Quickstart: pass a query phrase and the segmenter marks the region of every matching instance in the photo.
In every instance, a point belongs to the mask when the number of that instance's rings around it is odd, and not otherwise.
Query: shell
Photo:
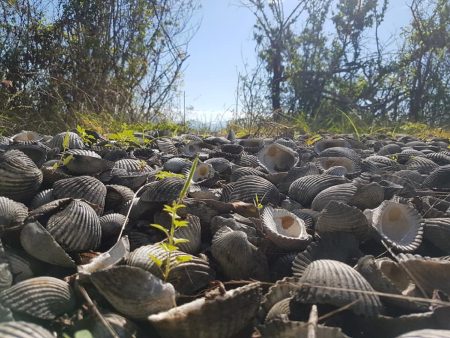
[[[102,314],[103,318],[107,321],[116,333],[120,338],[141,338],[145,336],[141,331],[137,325],[130,320],[126,318],[115,313],[105,313],[107,314]],[[93,320],[92,326],[89,329],[93,337],[109,337],[110,333],[105,327],[103,323],[98,320]]]
[[[446,254],[450,254],[450,241],[448,240],[450,237],[450,218],[428,218],[424,220],[424,239],[430,242],[441,250]]]
[[[31,316],[37,318],[49,320],[53,319],[65,313],[70,313],[75,307],[75,299],[69,284],[59,279],[51,277],[35,277],[18,283],[6,290],[0,291],[0,303],[9,308],[14,312],[23,313]]]
[[[347,171],[347,174],[352,175],[356,174],[360,172],[361,172],[361,167],[358,162],[356,162],[349,158],[345,157],[334,157],[331,156],[327,157],[321,157],[316,160],[324,170],[327,170],[335,166],[340,166],[344,167]]]
[[[149,183],[143,191],[140,198],[141,202],[171,202],[177,199],[183,188],[185,180],[180,178],[171,177],[165,178],[159,181]]]
[[[192,165],[191,161],[187,159],[179,157],[173,157],[175,158],[171,158],[164,163],[163,168],[165,171],[169,171],[175,173],[180,173],[184,172],[185,169],[189,169]]]
[[[446,189],[450,189],[450,165],[447,165],[437,168],[431,172],[429,176],[424,180],[423,185],[423,186],[431,188],[435,188],[440,189],[444,188]]]
[[[41,261],[58,266],[70,268],[75,268],[75,263],[71,258],[38,221],[27,223],[23,228],[20,235],[20,241],[22,246],[27,253]]]
[[[67,198],[82,199],[92,204],[98,208],[98,215],[103,212],[107,190],[104,184],[94,177],[86,176],[78,176],[73,178],[63,179],[55,182],[53,186],[53,195],[58,199]]]
[[[242,177],[247,176],[257,176],[261,177],[266,178],[266,174],[257,169],[250,167],[241,167],[233,170],[231,174],[230,179],[231,183],[236,181]]]
[[[292,250],[297,250],[306,248],[306,247],[311,240],[311,236],[307,233],[304,221],[294,214],[283,209],[274,209],[271,206],[264,208],[261,217],[263,228],[267,235],[267,238],[279,247],[283,249]]]
[[[194,182],[198,182],[212,178],[215,174],[215,172],[212,166],[212,165],[205,163],[198,163],[198,164],[193,175],[192,180]]]
[[[214,272],[207,261],[197,257],[193,256],[191,260],[187,262],[179,263],[176,257],[182,255],[186,255],[186,253],[177,250],[172,252],[170,257],[172,266],[176,266],[169,273],[168,282],[172,283],[176,290],[184,294],[191,294],[206,286],[215,276]],[[161,271],[149,257],[153,256],[163,261],[167,258],[167,252],[163,250],[158,244],[152,244],[139,247],[128,255],[126,261],[126,265],[138,267],[150,272],[156,276],[162,279]]]
[[[28,322],[22,321],[16,321],[12,322],[8,322],[0,323],[0,336],[3,338],[54,338],[53,334],[49,331],[42,327],[36,324]]]
[[[423,329],[421,330],[410,331],[408,332],[400,335],[395,338],[450,338],[450,330],[428,329]]]
[[[298,153],[294,151],[290,148],[286,146],[282,145],[278,143],[274,143],[265,146],[257,155],[259,164],[270,173],[282,172],[286,172],[293,168],[297,163],[299,159]]]
[[[350,206],[344,203],[331,200],[322,211],[316,223],[315,229],[320,234],[328,232],[347,232],[353,234],[359,240],[363,241],[369,237],[370,228],[367,219],[361,211],[355,207]]]
[[[19,202],[24,202],[30,200],[38,190],[43,180],[43,174],[31,159],[19,150],[11,150],[4,153],[0,153],[0,196],[4,196]]]
[[[120,206],[133,199],[134,193],[131,189],[125,186],[110,184],[112,185],[106,185],[107,192],[105,198],[105,211],[111,210],[118,211]]]
[[[99,218],[93,209],[86,203],[80,200],[72,200],[63,210],[51,216],[46,225],[47,230],[64,249],[69,252],[77,252],[91,250],[97,248],[101,240],[101,228]]]
[[[18,226],[20,226],[28,215],[28,208],[23,204],[10,199],[6,197],[0,196],[0,232]]]
[[[340,184],[332,186],[323,190],[317,194],[311,204],[311,208],[314,210],[320,211],[325,208],[327,204],[331,201],[336,201],[345,203],[349,203],[353,197],[356,193],[357,189],[356,185],[353,183],[343,183],[345,184]]]
[[[108,214],[103,216],[99,218],[101,228],[102,238],[102,243],[106,240],[116,240],[119,234],[124,223],[127,223],[127,219],[124,215],[117,213]]]
[[[15,143],[20,143],[29,144],[29,143],[42,141],[43,137],[42,135],[36,132],[32,131],[28,131],[22,130],[22,131],[12,136],[11,135],[11,140]]]
[[[26,144],[19,143],[21,144],[15,144],[10,146],[9,149],[14,149],[18,150],[22,152],[30,158],[36,165],[39,169],[47,159],[47,158],[52,156],[54,152],[50,148],[39,142],[37,143]]]
[[[342,147],[351,148],[350,144],[347,140],[343,139],[324,139],[320,140],[314,144],[314,151],[318,154],[319,154],[323,151],[328,148],[335,147]]]
[[[344,147],[330,147],[320,152],[320,157],[344,157],[349,159],[356,163],[358,163],[361,161],[361,157],[357,152],[352,149]]]
[[[176,155],[178,154],[178,150],[177,149],[173,143],[172,140],[165,138],[161,138],[156,140],[156,145],[157,143],[158,148],[161,152],[171,154]]]
[[[55,198],[53,195],[53,189],[46,189],[37,193],[33,198],[30,203],[30,208],[33,209],[39,208],[41,206],[55,200]]]
[[[335,232],[331,233],[325,233],[320,236],[316,242],[312,242],[305,250],[297,255],[292,264],[292,269],[294,276],[301,277],[311,262],[322,259],[332,259],[346,263],[349,263],[362,256],[362,253],[358,250],[359,243],[353,234],[341,232]]]
[[[405,165],[406,169],[411,170],[415,170],[422,174],[428,174],[439,167],[439,165],[435,163],[431,160],[423,157],[414,157],[407,161]]]
[[[289,187],[288,196],[299,203],[304,206],[310,205],[314,198],[322,191],[332,186],[339,184],[346,183],[347,179],[340,177],[328,175],[311,175],[302,177],[294,181]]]
[[[298,306],[302,306],[302,304],[328,304],[339,307],[358,301],[349,308],[356,314],[369,317],[377,316],[382,311],[382,306],[378,296],[368,293],[361,293],[350,290],[357,290],[365,292],[373,292],[374,290],[361,274],[349,266],[341,262],[333,260],[315,260],[304,271],[299,281],[302,286],[295,293],[294,297],[291,302],[291,313],[294,317]]]
[[[239,144],[244,147],[245,152],[252,154],[258,153],[257,152],[261,149],[262,149],[264,145],[264,141],[263,139],[255,138],[249,138],[247,139],[242,139],[238,141]]]
[[[288,317],[290,313],[290,305],[291,297],[290,297],[283,299],[278,302],[274,304],[267,314],[265,321],[265,322],[269,322],[280,318],[288,318]]]
[[[410,206],[392,201],[384,201],[380,206],[375,209],[369,210],[369,209],[364,212],[369,222],[388,244],[398,250],[405,251],[412,251],[418,248],[422,240],[423,229],[422,218],[416,210]]]
[[[233,189],[228,200],[233,201],[241,201],[251,203],[255,200],[257,196],[260,203],[265,204],[272,203],[276,205],[280,199],[280,194],[278,190],[272,183],[265,179],[254,175],[251,175],[243,177],[234,182]]]
[[[269,269],[266,257],[262,251],[248,241],[247,234],[242,231],[235,231],[225,226],[217,231],[212,239],[211,252],[215,260],[219,263],[220,269],[228,279],[247,279],[252,278],[258,280],[269,280]]]
[[[209,338],[213,337],[218,338],[222,338],[231,337],[240,331],[249,324],[254,318],[257,312],[261,295],[261,291],[258,283],[253,283],[242,287],[228,291],[224,294],[218,296],[213,299],[209,299],[204,297],[177,307],[166,312],[150,316],[148,319],[151,325],[156,328],[161,338],[183,337]]]
[[[82,149],[84,148],[84,144],[80,136],[77,134],[73,132],[63,132],[54,136],[47,144],[50,148],[59,148],[62,152],[64,149],[64,140],[67,134],[68,134],[68,149]]]
[[[181,251],[191,254],[197,254],[200,250],[201,244],[201,226],[199,217],[192,215],[188,215],[186,219],[189,223],[188,226],[177,229],[175,233],[175,238],[181,238],[186,239],[190,242],[178,244],[178,246]]]
[[[64,157],[72,157],[65,165],[69,172],[78,175],[92,175],[110,169],[114,166],[114,162],[102,159],[98,154],[93,151],[87,150],[76,149],[72,149],[65,152]]]
[[[310,175],[316,175],[320,174],[320,171],[318,167],[314,164],[310,162],[308,162],[308,163],[300,167],[295,167],[290,170],[287,174],[283,181],[278,184],[278,187],[281,193],[287,193],[291,184],[296,180],[299,178]]]
[[[108,269],[94,272],[90,275],[90,279],[97,289],[108,301],[115,309],[131,318],[138,319],[144,319],[152,314],[167,310],[175,306],[175,290],[171,284],[165,283],[150,273],[140,268],[128,266],[117,266]]]
[[[202,151],[202,147],[201,147],[203,142],[202,141],[198,142],[199,141],[195,142],[195,141],[187,144],[182,147],[181,151],[184,155],[189,157],[193,157],[198,153]]]

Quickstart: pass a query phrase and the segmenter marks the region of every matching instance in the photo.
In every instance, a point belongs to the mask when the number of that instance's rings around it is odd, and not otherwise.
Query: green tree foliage
[[[409,4],[412,20],[408,26],[403,28],[399,48],[380,39],[379,30],[389,6],[388,0],[332,0],[300,1],[288,9],[285,1],[241,0],[255,15],[254,37],[257,44],[258,59],[264,67],[258,67],[254,73],[249,72],[241,78],[241,95],[244,111],[248,113],[255,107],[267,106],[275,121],[282,117],[320,125],[325,128],[350,117],[373,121],[378,120],[400,120],[406,118],[416,122],[421,121],[442,124],[448,123],[450,64],[449,60],[450,22],[450,4],[445,0],[410,0]],[[260,86],[263,81],[269,92],[265,97],[266,105],[260,103],[262,97],[253,95],[252,84]],[[249,101],[253,96],[259,103]]]
[[[192,13],[199,7],[195,0],[35,0],[0,0],[0,79],[3,85],[0,89],[0,112],[11,121],[34,121],[34,125],[51,130],[52,124],[65,125],[74,121],[77,113],[109,114],[116,118],[132,121],[152,119],[170,101],[180,78],[181,68],[187,58],[187,45],[196,28],[191,22]]]

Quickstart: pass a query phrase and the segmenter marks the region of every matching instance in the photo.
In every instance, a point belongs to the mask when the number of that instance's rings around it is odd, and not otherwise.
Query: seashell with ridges
[[[318,154],[319,154],[323,151],[328,148],[336,147],[340,147],[351,148],[351,145],[347,140],[343,139],[322,139],[314,143],[314,151]]]
[[[439,189],[450,189],[450,164],[448,165],[442,166],[432,171],[429,175],[423,182],[423,186],[425,187]]]
[[[273,305],[270,310],[269,310],[265,319],[265,322],[268,322],[279,319],[288,319],[288,317],[290,313],[290,305],[291,297],[290,297],[283,299]]]
[[[381,204],[385,198],[385,194],[384,189],[381,185],[376,182],[367,183],[367,184],[355,182],[356,186],[357,186],[357,190],[350,200],[348,204],[355,206],[362,210],[370,208],[374,208]]]
[[[304,221],[289,211],[282,209],[274,209],[269,206],[264,208],[261,217],[262,225],[268,239],[280,248],[288,250],[295,250],[304,249],[312,239],[310,235],[307,233]]]
[[[329,168],[322,173],[325,175],[342,176],[346,176],[348,174],[348,170],[345,167],[341,166],[334,166]]]
[[[14,285],[8,289],[0,292],[0,303],[4,306],[10,308],[12,311],[29,315],[36,318],[49,320],[54,319],[64,314],[73,311],[75,307],[75,298],[69,284],[59,279],[51,277],[37,277],[25,280]]]
[[[250,175],[266,178],[267,175],[261,171],[257,169],[250,167],[240,167],[232,170],[232,172],[230,176],[230,182],[234,182],[236,181],[242,177],[247,176],[252,176]]]
[[[401,152],[402,149],[401,149],[400,145],[399,145],[395,143],[391,143],[382,147],[377,151],[377,155],[383,156],[388,155],[396,154]]]
[[[23,204],[10,199],[6,197],[0,196],[0,233],[5,230],[7,230],[22,225],[24,221],[28,215],[28,208]]]
[[[290,170],[289,171],[283,181],[278,184],[278,187],[281,193],[287,193],[291,184],[296,180],[299,178],[310,175],[316,175],[320,174],[320,170],[319,169],[314,163],[308,162],[308,163],[300,167],[295,167]]]
[[[336,166],[340,166],[344,167],[347,171],[348,176],[349,175],[353,175],[357,174],[361,172],[361,167],[359,163],[349,158],[345,157],[336,157],[331,156],[327,157],[320,157],[315,160],[319,164],[322,169],[327,170],[331,168]]]
[[[226,177],[230,175],[231,173],[231,162],[224,158],[211,158],[209,159],[204,161],[204,163],[210,164],[217,173],[222,177]]]
[[[349,159],[356,163],[360,163],[361,159],[361,156],[354,150],[349,148],[343,147],[330,147],[320,152],[320,157],[344,157]]]
[[[211,268],[206,260],[193,256],[190,261],[181,263],[177,262],[177,256],[186,255],[184,252],[176,250],[171,253],[170,259],[172,268],[169,275],[168,280],[175,288],[179,292],[183,294],[191,294],[206,286],[215,277],[215,273]],[[168,254],[158,244],[152,244],[139,247],[130,253],[126,260],[126,265],[138,267],[150,272],[156,276],[162,279],[161,271],[157,265],[148,257],[151,255],[163,261],[166,259]]]
[[[36,194],[33,198],[30,203],[30,209],[34,209],[38,208],[43,205],[55,200],[55,198],[53,195],[53,189],[44,189],[46,190],[42,190]]]
[[[242,177],[235,182],[234,182],[232,190],[229,197],[229,201],[239,201],[251,203],[255,200],[257,195],[260,203],[264,205],[269,203],[278,204],[280,199],[280,194],[277,188],[270,182],[264,178],[252,175]]]
[[[190,142],[185,145],[181,148],[181,152],[186,156],[190,157],[194,157],[194,156],[202,151],[202,141],[198,142],[194,141],[195,142]]]
[[[258,330],[260,333],[262,338],[286,338],[309,337],[332,338],[350,338],[344,334],[340,328],[321,325],[310,326],[312,325],[308,322],[290,321],[286,319],[280,319],[278,320],[273,320],[263,325],[258,326]]]
[[[395,171],[399,169],[400,167],[398,163],[394,160],[388,157],[376,155],[372,155],[364,159],[365,163],[366,161],[366,166],[369,164],[374,166],[379,169]],[[363,164],[363,168],[364,170],[364,166]]]
[[[104,184],[96,178],[89,176],[78,176],[73,178],[63,179],[58,181],[53,184],[53,196],[57,199],[67,198],[82,199],[96,206],[99,215],[103,212],[107,190]]]
[[[215,173],[214,169],[213,169],[212,165],[205,163],[203,163],[199,162],[194,172],[192,179],[193,182],[200,182],[211,178],[214,177]],[[186,173],[186,175],[189,171],[189,169]]]
[[[424,329],[420,330],[416,330],[407,332],[396,337],[397,338],[450,338],[450,330],[428,329]]]
[[[69,172],[78,175],[93,175],[112,168],[114,166],[114,162],[103,159],[95,152],[90,150],[74,149],[70,149],[64,153],[63,158],[68,158],[70,155],[70,160],[66,161],[65,166]]]
[[[22,130],[22,131],[12,136],[11,135],[11,139],[14,143],[18,143],[27,144],[42,141],[44,137],[40,134],[34,131],[28,131]]]
[[[159,150],[164,153],[176,155],[178,154],[178,151],[171,139],[165,138],[161,138],[156,140],[156,144],[157,144]]]
[[[422,241],[423,227],[423,222],[422,218],[416,210],[411,206],[391,201],[384,201],[380,206],[373,210],[368,209],[364,212],[369,222],[381,236],[384,241],[386,241],[389,246],[401,251],[412,251],[418,248]]]
[[[181,173],[185,171],[187,169],[188,171],[191,166],[192,166],[192,162],[189,160],[184,158],[178,157],[173,157],[166,161],[163,166],[163,170],[165,171],[169,171],[175,173]]]
[[[133,199],[134,193],[131,189],[125,186],[110,184],[105,186],[107,190],[105,198],[105,211],[111,210],[118,211],[118,208],[127,202]]]
[[[356,193],[357,189],[356,185],[353,183],[345,183],[332,186],[323,190],[316,195],[311,204],[311,208],[314,210],[320,211],[325,208],[327,204],[331,201],[336,201],[345,203],[349,203],[350,201]]]
[[[240,139],[237,143],[244,147],[245,152],[252,154],[255,154],[264,147],[264,140],[259,138],[250,138],[246,139]]]
[[[291,301],[291,315],[290,319],[296,319],[296,312],[300,310],[298,309],[306,304],[327,304],[339,307],[354,303],[349,309],[355,314],[367,317],[374,317],[382,312],[382,306],[378,296],[372,293],[374,290],[361,274],[346,264],[335,260],[315,260],[307,266],[299,280],[301,287],[295,291],[293,299]]]
[[[418,156],[412,158],[405,163],[405,168],[409,170],[415,170],[422,174],[428,174],[439,167],[440,166],[431,160],[423,157],[418,157]]]
[[[297,163],[299,161],[299,157],[297,152],[288,147],[278,143],[271,143],[273,144],[266,145],[263,149],[259,151],[257,156],[259,164],[270,173],[282,172],[286,172],[293,168]]]
[[[38,190],[43,180],[43,175],[41,171],[30,158],[20,151],[18,150],[10,150],[3,153],[0,152],[0,196],[4,196],[19,202],[24,202],[30,200]]]
[[[36,324],[24,321],[9,321],[0,323],[0,336],[3,338],[54,338],[53,334],[49,331],[43,327]]]
[[[58,243],[68,252],[78,252],[96,249],[100,243],[101,239],[101,228],[99,218],[94,210],[87,203],[80,200],[73,200],[62,210],[52,215],[47,221],[46,228]]]
[[[212,255],[218,263],[223,274],[229,279],[244,279],[269,280],[269,269],[267,259],[264,253],[248,241],[247,234],[242,231],[235,231],[225,226],[217,231],[212,239],[211,250]]]
[[[47,230],[37,221],[33,222],[28,222],[21,231],[20,236],[20,241],[22,246],[27,253],[39,260],[53,265],[70,268],[74,268],[75,264],[73,260],[55,240]]]
[[[245,167],[254,167],[254,168],[258,167],[259,163],[258,162],[257,156],[249,154],[244,153],[238,160],[234,160],[234,163],[237,165]]]
[[[186,219],[188,222],[188,226],[180,228],[175,231],[175,237],[178,238],[187,239],[189,242],[179,244],[178,246],[181,251],[191,254],[197,254],[200,250],[201,244],[201,227],[200,218],[194,215],[187,215]]]
[[[28,255],[23,251],[6,247],[4,249],[6,257],[7,262],[9,266],[9,269],[13,277],[13,282],[16,283],[34,277],[35,274],[33,270],[38,265],[36,261],[34,261],[32,257]]]
[[[346,178],[342,177],[327,175],[311,175],[302,177],[294,181],[289,187],[288,196],[301,204],[301,205],[306,206],[310,205],[314,198],[322,191],[332,186],[348,182]]]
[[[102,243],[106,242],[104,241],[116,240],[119,234],[124,223],[127,225],[128,221],[124,215],[117,213],[113,213],[104,215],[99,219],[101,228],[102,238]]]
[[[430,242],[445,253],[450,255],[450,241],[448,240],[450,237],[450,218],[424,218],[424,239]]]
[[[169,177],[158,181],[149,183],[144,189],[139,199],[143,202],[171,202],[177,199],[183,188],[185,180],[180,178],[173,177]]]
[[[446,154],[448,153],[440,152],[436,152],[438,153],[434,153],[426,154],[425,157],[440,165],[441,166],[447,165],[450,164],[450,155]]]
[[[51,148],[59,148],[61,152],[62,150],[63,152],[65,146],[64,141],[68,134],[68,149],[82,149],[84,148],[84,144],[82,138],[77,134],[73,132],[63,132],[54,136],[51,140],[47,142],[47,145]]]
[[[30,158],[36,165],[39,168],[46,162],[48,157],[53,157],[54,153],[50,148],[39,142],[38,143],[22,144],[24,143],[15,144],[8,147],[8,149],[14,149],[18,150],[22,152]]]
[[[108,301],[116,310],[131,318],[138,319],[144,319],[152,314],[167,310],[175,306],[175,290],[171,284],[163,282],[152,274],[140,268],[128,266],[116,266],[108,269],[94,272],[90,275],[90,279],[96,288]]]
[[[115,313],[102,313],[103,318],[104,318],[120,338],[141,338],[145,337],[145,336],[137,325],[127,318]],[[88,328],[93,337],[109,337],[111,333],[105,328],[104,324],[99,321],[100,320],[92,319],[92,325]]]
[[[328,232],[347,232],[353,234],[358,240],[363,241],[369,238],[371,228],[370,228],[367,220],[362,211],[355,207],[350,206],[342,202],[331,200],[321,212],[314,229],[320,234]]]
[[[213,337],[218,338],[225,338],[233,336],[250,324],[256,315],[261,297],[261,291],[258,283],[253,283],[242,287],[228,291],[211,299],[203,297],[161,313],[149,316],[148,319],[151,325],[155,327],[161,338],[184,337],[209,338]]]
[[[294,276],[301,277],[309,264],[316,260],[325,259],[332,259],[346,263],[354,261],[363,255],[358,248],[359,243],[353,234],[341,232],[334,232],[332,233],[324,233],[314,242],[310,243],[308,247],[297,255],[292,264],[292,269]]]

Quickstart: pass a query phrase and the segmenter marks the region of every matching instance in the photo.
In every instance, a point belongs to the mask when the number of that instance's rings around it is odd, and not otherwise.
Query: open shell
[[[369,209],[364,212],[370,223],[388,244],[398,250],[405,251],[412,251],[418,248],[422,240],[423,226],[422,224],[423,220],[417,211],[411,206],[391,201],[384,201],[380,206],[375,209],[369,210]]]
[[[304,221],[289,211],[282,209],[274,209],[270,206],[265,208],[261,216],[262,224],[268,238],[279,247],[283,249],[292,250],[304,249],[311,240],[311,236],[307,233]]]
[[[168,311],[153,315],[148,318],[152,326],[156,328],[161,338],[183,337],[209,338],[213,337],[218,338],[224,338],[231,337],[250,324],[257,312],[261,295],[259,283],[253,283],[242,287],[228,291],[224,294],[211,299],[204,297],[174,308]]]
[[[71,312],[75,306],[75,299],[69,284],[59,279],[51,277],[35,277],[18,283],[6,290],[0,292],[0,303],[9,308],[15,312],[26,314],[36,318],[51,320],[65,313]]]
[[[115,309],[131,318],[140,319],[144,319],[152,314],[167,310],[175,306],[175,291],[172,285],[168,283],[164,283],[152,274],[140,268],[128,266],[117,266],[104,270],[96,271],[91,274],[90,279],[97,289],[111,304]]]
[[[273,143],[266,146],[258,153],[258,160],[260,165],[264,168],[270,173],[283,172],[287,172],[296,165],[299,160],[298,153],[286,146],[282,145],[278,143]]]

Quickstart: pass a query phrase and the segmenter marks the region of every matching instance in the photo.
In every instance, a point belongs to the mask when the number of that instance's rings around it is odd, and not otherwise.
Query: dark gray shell
[[[39,222],[36,221],[27,223],[23,228],[20,235],[20,241],[22,246],[26,252],[37,259],[50,264],[63,267],[74,268],[75,264],[71,258]]]
[[[320,140],[314,144],[314,149],[317,154],[319,154],[323,151],[328,148],[336,147],[340,147],[351,148],[350,144],[347,140],[343,139],[324,139]]]
[[[9,308],[14,312],[23,313],[31,316],[37,318],[49,320],[53,319],[65,313],[69,313],[75,308],[75,299],[69,284],[59,279],[51,277],[35,277],[18,283],[6,290],[0,292],[0,303]]]
[[[446,254],[450,254],[450,240],[449,242],[450,234],[450,218],[425,218],[424,221],[424,238],[440,249]]]
[[[240,167],[233,170],[231,174],[230,179],[231,183],[236,181],[242,177],[247,176],[252,176],[250,175],[266,178],[266,174],[259,170],[251,167]]]
[[[187,159],[179,157],[169,158],[163,165],[163,170],[168,171],[175,173],[182,173],[185,169],[189,169],[192,165],[191,161]]]
[[[144,189],[140,197],[142,202],[170,202],[176,200],[181,192],[183,188],[185,180],[180,178],[170,177],[158,181],[149,183]]]
[[[65,165],[69,172],[78,175],[93,175],[112,168],[114,166],[114,162],[108,161],[103,159],[96,153],[94,151],[78,149],[72,149],[65,152],[64,157],[72,156],[71,158]]]
[[[335,157],[329,156],[331,157],[320,157],[316,160],[324,170],[327,170],[333,167],[338,166],[344,167],[349,175],[353,175],[360,172],[361,171],[361,167],[358,162],[356,162],[349,158],[345,157]]]
[[[28,322],[22,321],[16,321],[12,322],[8,322],[0,323],[0,336],[3,338],[54,338],[53,334],[49,331],[42,327],[36,324]]]
[[[314,210],[321,211],[331,201],[336,201],[345,203],[349,203],[353,197],[356,193],[357,189],[356,185],[353,183],[343,183],[345,184],[340,184],[332,186],[323,190],[317,194],[311,204],[311,208]]]
[[[304,206],[308,206],[319,193],[329,187],[339,184],[346,183],[348,180],[342,177],[327,175],[310,175],[308,176],[302,177],[294,181],[289,188],[288,196],[298,202]]]
[[[248,175],[241,178],[234,182],[231,194],[230,193],[229,201],[241,201],[250,203],[254,202],[257,196],[260,203],[265,204],[271,203],[277,205],[280,200],[280,194],[277,188],[270,182],[264,178],[252,175]]]
[[[450,338],[450,330],[428,329],[423,329],[421,330],[410,331],[408,332],[400,335],[395,338]]]
[[[28,208],[23,204],[10,199],[6,197],[0,196],[0,232],[18,226],[20,226],[28,215]]]
[[[361,161],[361,157],[357,152],[352,149],[344,147],[330,147],[320,152],[320,157],[345,157],[351,159],[353,162],[358,163]]]
[[[293,168],[297,163],[299,161],[299,157],[297,152],[288,147],[278,143],[273,143],[265,146],[257,155],[259,164],[270,173],[282,172],[286,172]]]
[[[171,271],[167,281],[173,284],[176,290],[184,294],[191,294],[204,287],[212,280],[214,280],[215,274],[207,261],[194,256],[189,262],[178,263],[176,256],[185,255],[187,254],[178,250],[172,252],[170,257],[172,266],[176,266]],[[126,260],[127,265],[138,267],[150,272],[156,276],[162,279],[161,271],[149,257],[151,255],[163,261],[167,258],[167,252],[163,250],[160,246],[156,244],[141,246],[129,254]]]
[[[329,304],[339,307],[344,306],[356,301],[350,308],[355,314],[370,317],[376,316],[382,311],[382,306],[378,296],[371,294],[374,290],[361,274],[349,266],[341,262],[333,260],[315,260],[304,271],[299,281],[302,286],[295,293],[294,297],[291,302],[291,313],[295,313],[297,307],[303,304]],[[356,290],[370,293],[362,293],[350,290]]]
[[[101,239],[101,228],[99,218],[95,212],[87,203],[80,200],[73,200],[61,211],[51,216],[46,225],[47,230],[64,249],[69,252],[78,252],[96,249],[100,243]]]
[[[81,137],[77,134],[73,132],[67,132],[63,132],[54,136],[47,144],[50,148],[59,148],[61,151],[64,150],[64,140],[66,136],[67,133],[68,133],[69,137],[68,136],[69,140],[68,148],[71,149],[82,149],[84,148],[84,144]]]
[[[212,299],[201,298],[177,307],[168,311],[153,315],[148,318],[152,326],[155,327],[161,338],[185,337],[208,338],[224,338],[231,337],[250,324],[256,315],[261,297],[261,291],[258,283],[253,283],[242,287],[228,291],[224,295],[220,295]]]
[[[176,155],[178,154],[178,150],[177,149],[172,141],[172,140],[165,138],[161,138],[156,140],[156,143],[160,151],[164,153]]]
[[[58,199],[67,198],[82,199],[96,206],[99,215],[103,212],[107,190],[104,184],[94,177],[88,176],[78,176],[73,178],[63,179],[55,182],[53,186],[53,195]]]
[[[450,165],[447,165],[437,168],[431,172],[429,176],[424,180],[423,185],[424,186],[430,188],[435,188],[440,189],[444,188],[449,189],[450,187]]]
[[[30,203],[30,207],[31,209],[35,209],[54,200],[55,198],[53,195],[53,189],[46,189],[37,193],[33,198]]]
[[[439,167],[440,166],[431,160],[423,157],[420,157],[416,156],[418,157],[413,157],[409,160],[407,161],[405,165],[406,169],[411,170],[415,170],[422,174],[428,174]]]
[[[218,230],[212,239],[211,252],[213,256],[218,263],[223,274],[229,279],[244,280],[250,278],[260,280],[269,280],[269,269],[266,257],[262,251],[248,241],[247,234],[242,231],[234,231],[225,226]]]
[[[90,279],[97,289],[108,301],[115,309],[131,318],[138,319],[144,319],[152,314],[167,310],[175,306],[175,291],[172,285],[168,283],[164,283],[152,274],[140,268],[128,266],[118,266],[107,269],[94,272],[90,275]]]
[[[134,192],[129,187],[118,185],[111,184],[106,186],[107,191],[105,199],[105,211],[111,210],[118,211],[120,207],[128,201],[133,200]]]
[[[124,223],[126,224],[127,222],[126,216],[118,213],[112,213],[110,214],[106,214],[99,218],[100,222],[102,237],[102,243],[106,240],[113,239],[117,239],[118,236]]]
[[[47,161],[47,157],[50,157],[53,153],[50,148],[39,142],[38,143],[22,144],[24,143],[15,144],[8,147],[10,149],[14,149],[18,150],[22,152],[30,158],[39,168]]]
[[[186,239],[190,242],[178,244],[178,246],[181,251],[191,254],[196,254],[200,251],[201,243],[201,225],[199,217],[193,215],[189,215],[185,218],[188,222],[188,226],[177,229],[175,233],[175,237],[178,238]]]
[[[18,150],[11,150],[4,153],[0,153],[0,196],[4,196],[19,202],[23,202],[31,199],[38,190],[43,180],[43,175],[41,171],[30,158],[20,151]]]

